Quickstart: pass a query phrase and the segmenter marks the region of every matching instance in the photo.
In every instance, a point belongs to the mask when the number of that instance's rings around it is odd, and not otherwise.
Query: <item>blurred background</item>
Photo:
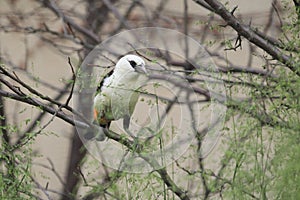
[[[283,147],[277,145],[285,134],[299,131],[299,109],[297,97],[299,93],[297,78],[297,72],[288,70],[289,64],[270,54],[269,49],[278,49],[279,53],[290,55],[292,62],[297,62],[299,39],[297,19],[297,1],[259,0],[204,1],[178,0],[131,1],[123,0],[78,0],[74,1],[62,0],[1,0],[0,5],[0,31],[1,83],[1,91],[12,92],[15,96],[2,92],[0,100],[1,110],[1,163],[2,167],[0,184],[2,199],[224,199],[278,199],[300,195],[299,185],[295,184],[287,194],[278,183],[296,173],[293,183],[299,183],[299,166],[286,173],[279,170],[285,168],[277,161],[286,157],[282,154],[277,155]],[[61,119],[46,108],[62,109],[62,115],[72,117],[72,101],[68,102],[74,79],[73,68],[76,72],[84,59],[95,46],[110,37],[123,31],[142,27],[161,27],[176,30],[191,37],[204,46],[218,68],[221,74],[218,78],[223,80],[229,101],[227,115],[216,147],[205,159],[198,155],[202,139],[198,139],[184,156],[165,169],[169,173],[167,177],[161,172],[146,174],[137,174],[123,173],[102,165],[86,151],[72,124],[65,119]],[[254,35],[247,36],[243,31],[234,31],[230,17],[224,20],[209,2],[221,2],[232,16],[247,27],[251,27]],[[139,52],[147,58],[159,58],[164,65],[184,70],[196,70],[188,67],[186,60],[169,57],[166,52],[160,52],[150,56],[143,52]],[[256,36],[265,41],[262,46],[250,40]],[[40,102],[38,104],[28,103],[29,99],[21,98],[24,94]],[[205,99],[204,106],[211,103],[202,93],[198,96]],[[197,131],[205,136],[206,127],[202,127]],[[21,82],[37,91],[28,90]],[[287,83],[280,83],[280,80],[292,80]],[[290,92],[283,93],[286,87],[290,88]],[[200,84],[196,86],[205,89],[205,85]],[[298,148],[290,152],[299,152]],[[176,38],[172,38],[176,44]],[[61,108],[59,103],[64,104]],[[17,80],[12,79],[9,74]]]

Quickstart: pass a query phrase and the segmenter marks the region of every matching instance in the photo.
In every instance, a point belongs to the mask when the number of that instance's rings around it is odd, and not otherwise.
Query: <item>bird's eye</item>
[[[137,64],[135,61],[131,60],[132,61],[128,61],[133,68],[134,68],[138,65]]]

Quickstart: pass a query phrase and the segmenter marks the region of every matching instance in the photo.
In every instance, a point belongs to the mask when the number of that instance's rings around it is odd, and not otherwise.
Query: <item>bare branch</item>
[[[277,48],[268,42],[254,31],[253,31],[251,27],[240,22],[232,13],[227,10],[223,4],[216,0],[204,0],[205,2],[211,6],[214,10],[214,12],[221,16],[226,22],[226,23],[234,29],[240,35],[244,37],[250,41],[252,43],[264,50],[275,59],[284,64],[292,71],[296,73],[299,77],[300,76],[300,72],[299,68],[293,60],[293,58],[285,54]],[[194,2],[198,3],[197,1]]]
[[[40,2],[45,6],[49,8],[51,10],[59,17],[61,17],[64,22],[73,27],[73,28],[86,36],[94,42],[97,43],[101,42],[100,41],[99,37],[94,33],[87,29],[79,25],[75,22],[69,17],[64,14],[55,3],[54,1],[50,0],[37,0]]]
[[[69,56],[68,59],[68,63],[71,68],[72,74],[72,85],[70,93],[66,101],[65,106],[69,106],[68,105],[72,97],[73,92],[75,84],[76,78],[76,76],[74,68],[71,62],[71,60]]]

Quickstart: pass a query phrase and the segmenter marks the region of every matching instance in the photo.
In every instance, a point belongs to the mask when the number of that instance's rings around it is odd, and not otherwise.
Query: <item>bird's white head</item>
[[[130,54],[121,58],[117,63],[115,69],[115,71],[122,71],[126,73],[127,72],[134,72],[147,74],[147,71],[145,67],[145,63],[143,59],[138,56]]]

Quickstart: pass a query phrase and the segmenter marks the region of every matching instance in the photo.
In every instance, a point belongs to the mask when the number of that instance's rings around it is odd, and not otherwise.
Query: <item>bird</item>
[[[145,83],[147,79],[147,74],[146,65],[144,61],[140,56],[129,54],[124,56],[117,62],[115,67],[107,77],[103,79],[98,88],[93,102],[93,113],[94,123],[105,129],[107,131],[109,129],[111,122],[116,120],[123,119],[123,127],[126,132],[130,134],[129,130],[130,118],[133,113],[139,97],[139,90]]]

